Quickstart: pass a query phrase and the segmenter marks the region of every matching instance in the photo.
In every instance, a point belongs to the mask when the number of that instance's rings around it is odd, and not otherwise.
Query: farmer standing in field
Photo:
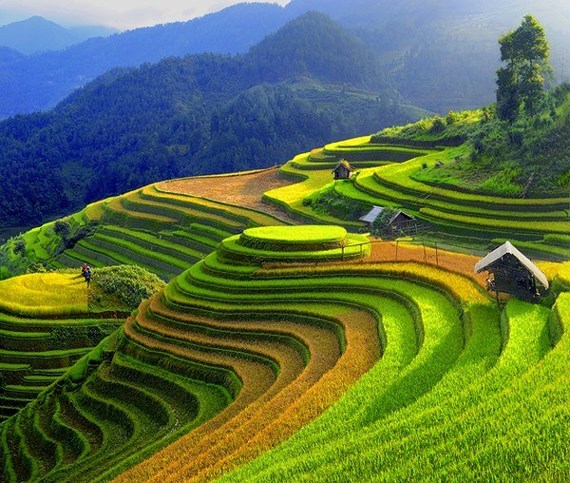
[[[82,268],[82,273],[86,281],[88,288],[90,284],[91,274],[91,270],[90,266],[85,264],[87,266],[83,267]]]

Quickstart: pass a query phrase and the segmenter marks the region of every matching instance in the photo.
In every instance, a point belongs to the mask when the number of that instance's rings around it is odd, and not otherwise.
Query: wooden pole
[[[439,265],[438,256],[438,248],[437,239],[435,242],[435,249],[436,263],[437,267]]]

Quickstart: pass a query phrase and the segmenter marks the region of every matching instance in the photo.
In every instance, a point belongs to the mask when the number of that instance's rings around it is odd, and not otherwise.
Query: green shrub
[[[372,208],[371,204],[362,201],[345,198],[338,193],[335,189],[335,185],[330,184],[303,199],[303,205],[311,208],[315,213],[323,215],[329,215],[344,220],[357,220],[368,212]],[[352,183],[351,179],[340,183]]]
[[[135,309],[143,299],[149,298],[164,287],[165,283],[157,276],[138,266],[124,265],[115,266],[100,268],[94,271],[92,281],[92,287],[96,288],[103,293],[116,296],[121,302],[131,309]]]

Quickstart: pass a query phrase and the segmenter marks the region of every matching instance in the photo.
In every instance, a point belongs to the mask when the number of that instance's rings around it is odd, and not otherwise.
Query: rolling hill
[[[38,304],[60,322],[70,300],[86,293],[72,284],[82,261],[92,263],[95,282],[110,265],[140,265],[169,281],[165,288],[142,302],[124,323],[65,372],[22,375],[23,367],[45,357],[39,350],[47,328],[29,334],[15,328],[37,326],[19,300],[0,293],[0,319],[8,347],[4,348],[2,396],[13,413],[16,408],[11,401],[26,384],[45,382],[38,398],[0,424],[3,478],[9,481],[32,480],[131,481],[223,478],[232,481],[309,479],[315,481],[439,477],[443,479],[491,479],[505,472],[517,479],[560,480],[567,472],[565,436],[568,432],[570,347],[568,338],[570,273],[568,246],[568,197],[512,198],[428,184],[414,178],[424,163],[452,164],[468,151],[467,134],[480,120],[483,111],[458,114],[442,133],[427,135],[437,118],[363,137],[331,143],[300,154],[278,169],[162,181],[93,203],[72,216],[46,224],[10,241],[0,249],[1,265],[24,271],[30,267],[73,268],[76,274],[23,275],[0,282],[7,287],[36,286]],[[550,282],[550,292],[538,303],[492,298],[472,270],[479,257],[443,250],[458,245],[478,256],[496,245],[498,236],[507,236],[525,251],[566,262],[538,262]],[[407,240],[381,241],[356,232],[364,228],[356,209],[347,220],[303,202],[331,188],[343,203],[366,209],[375,204],[402,207],[433,227]],[[358,172],[351,179],[332,182],[331,171],[341,159],[347,159]],[[66,283],[28,283],[26,277],[56,277]]]

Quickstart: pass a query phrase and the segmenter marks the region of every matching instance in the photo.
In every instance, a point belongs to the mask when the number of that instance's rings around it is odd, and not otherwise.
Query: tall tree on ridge
[[[500,118],[504,120],[513,121],[517,118],[521,108],[529,115],[535,115],[539,108],[544,94],[545,78],[551,74],[552,70],[549,59],[550,53],[550,48],[543,28],[532,15],[526,15],[518,28],[503,35],[499,40],[501,56],[501,61],[507,65],[497,70],[497,111]]]

